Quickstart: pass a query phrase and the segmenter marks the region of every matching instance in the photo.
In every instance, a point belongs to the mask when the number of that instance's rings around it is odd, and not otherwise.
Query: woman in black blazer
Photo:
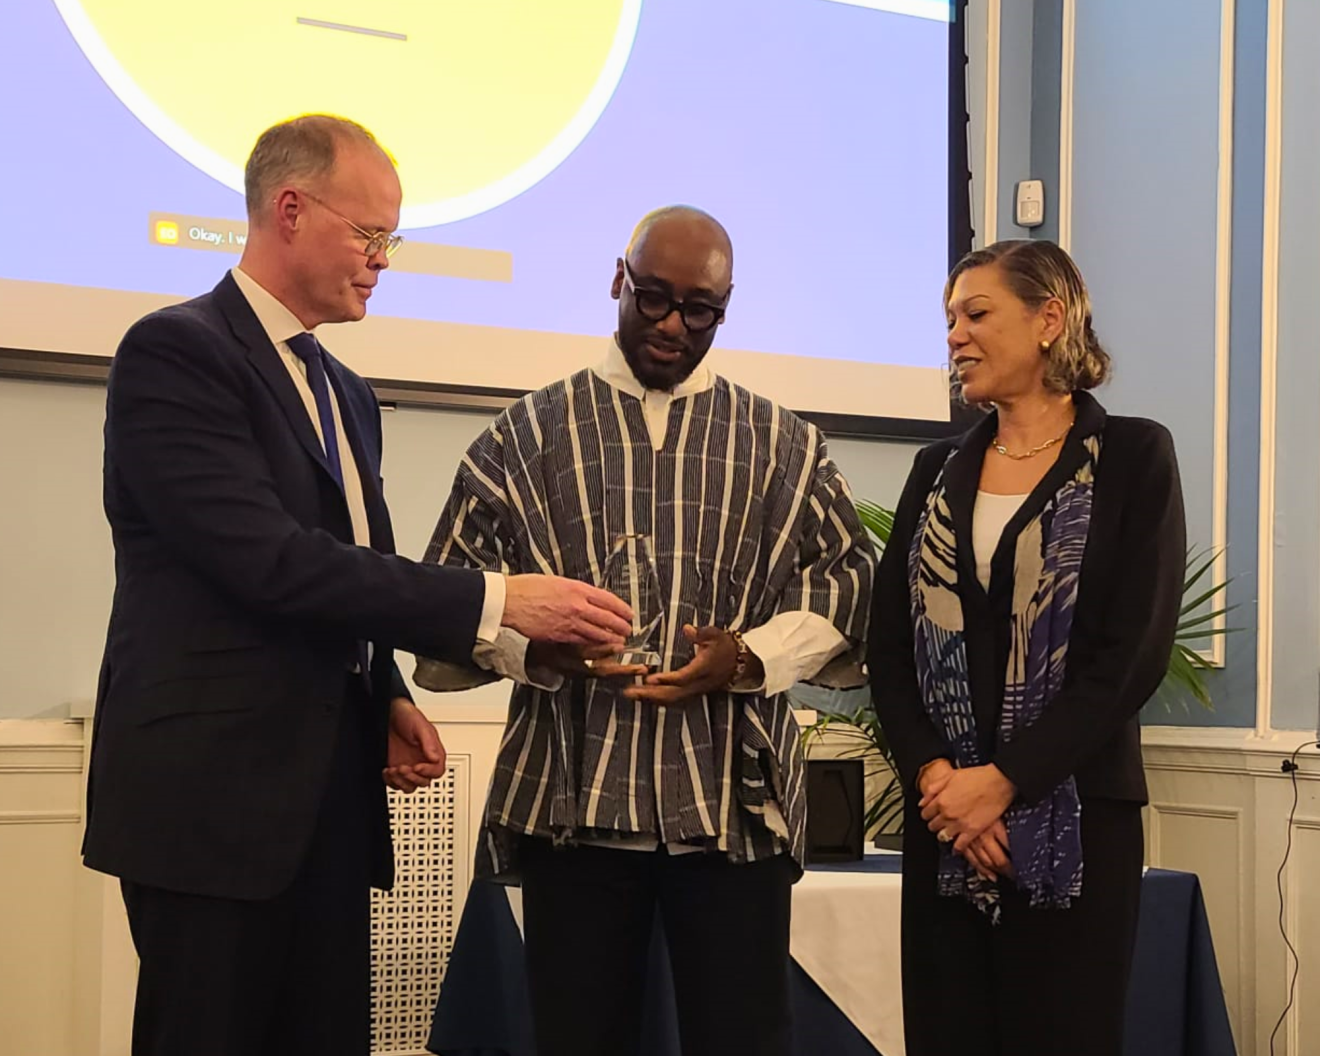
[[[892,746],[907,796],[903,898],[903,979],[908,1056],[1119,1056],[1125,996],[1135,932],[1143,854],[1140,808],[1146,801],[1137,715],[1165,675],[1180,607],[1185,556],[1183,505],[1172,441],[1166,429],[1148,420],[1110,416],[1087,391],[1106,380],[1111,363],[1091,328],[1089,296],[1074,262],[1050,241],[1013,241],[969,254],[956,266],[944,291],[951,358],[964,401],[994,409],[966,435],[921,450],[904,489],[876,582],[870,660],[874,705]]]

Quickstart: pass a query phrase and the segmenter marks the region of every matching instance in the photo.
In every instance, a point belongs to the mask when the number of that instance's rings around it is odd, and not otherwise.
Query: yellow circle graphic
[[[181,156],[229,187],[242,191],[242,167],[259,130],[298,113],[325,112],[345,115],[369,127],[397,159],[405,194],[403,227],[431,226],[476,215],[513,198],[549,174],[582,142],[610,100],[631,52],[642,0],[485,0],[453,4],[436,0],[375,0],[373,4],[335,0],[54,0],[75,39],[106,83],[142,122]]]

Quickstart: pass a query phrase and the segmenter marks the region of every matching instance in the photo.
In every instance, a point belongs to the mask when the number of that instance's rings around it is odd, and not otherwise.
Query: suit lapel
[[[944,474],[945,494],[954,528],[959,581],[974,590],[982,590],[977,575],[972,533],[973,513],[985,453],[997,427],[997,417],[991,413],[961,438],[957,450],[947,463]]]
[[[353,454],[361,485],[372,547],[382,553],[394,553],[393,537],[387,510],[379,484],[380,473],[379,454],[371,452],[366,438],[371,435],[368,424],[364,419],[365,408],[359,408],[359,402],[350,391],[350,381],[347,370],[327,350],[325,357],[327,374],[338,403],[347,441]]]
[[[237,338],[245,347],[249,360],[282,409],[294,434],[312,459],[319,465],[335,489],[339,489],[306,407],[283,361],[232,276],[226,274],[213,292],[215,300]],[[350,391],[345,368],[326,351],[325,360],[328,379],[335,394],[347,440],[359,473],[367,515],[372,547],[383,553],[394,553],[393,535],[379,482],[379,457],[373,458],[366,445],[366,437],[371,434]]]
[[[293,432],[309,455],[333,481],[333,476],[322,445],[315,431],[305,405],[277,351],[232,277],[226,274],[214,291],[214,297],[235,335],[246,349],[249,360],[270,390],[287,418]]]

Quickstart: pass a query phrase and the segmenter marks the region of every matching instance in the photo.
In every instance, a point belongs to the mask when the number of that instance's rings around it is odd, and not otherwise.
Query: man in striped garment
[[[673,968],[684,1054],[786,1054],[791,1050],[787,985],[790,891],[803,860],[805,808],[799,733],[785,691],[800,680],[858,685],[875,558],[842,479],[814,425],[711,372],[703,363],[732,292],[732,248],[722,225],[696,209],[670,206],[644,217],[615,271],[611,295],[619,301],[618,329],[604,362],[526,397],[501,414],[468,450],[426,556],[430,561],[512,573],[548,572],[600,584],[611,552],[644,537],[653,558],[662,615],[655,637],[657,670],[626,666],[596,652],[532,645],[510,630],[475,656],[482,669],[516,681],[477,851],[477,875],[522,882],[527,967],[540,1056],[622,1056],[637,1051],[648,945],[658,907]],[[422,660],[416,679],[432,688],[457,688],[453,670]]]

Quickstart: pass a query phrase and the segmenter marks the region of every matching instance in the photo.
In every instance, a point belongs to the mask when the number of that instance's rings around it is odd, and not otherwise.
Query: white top
[[[974,552],[978,579],[984,589],[989,590],[992,560],[1006,526],[1027,499],[1028,494],[996,494],[978,490],[973,513],[972,531]]]
[[[307,378],[306,365],[288,346],[288,338],[307,331],[295,315],[254,279],[235,266],[231,271],[233,278],[283,362],[306,409],[315,432],[324,448],[324,439],[313,393]],[[357,465],[344,428],[337,394],[331,385],[330,393],[345,494],[355,543],[360,546],[370,546],[370,537],[363,490]],[[485,577],[486,587],[478,633],[479,641],[488,643],[496,638],[503,617],[506,593],[504,576],[487,573]]]

